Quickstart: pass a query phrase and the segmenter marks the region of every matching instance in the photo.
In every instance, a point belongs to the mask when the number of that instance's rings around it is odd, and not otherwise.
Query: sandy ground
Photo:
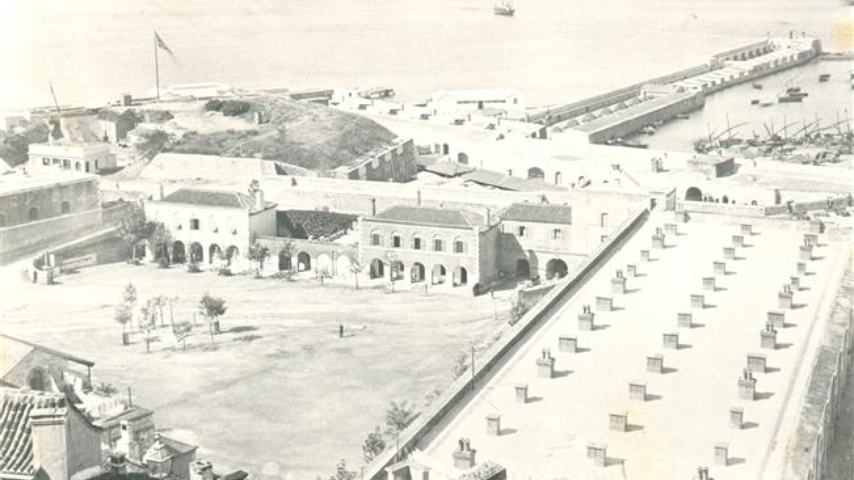
[[[472,345],[488,341],[505,322],[494,320],[494,310],[510,307],[505,300],[407,292],[386,293],[382,290],[319,285],[313,281],[256,280],[247,276],[219,277],[212,273],[190,274],[183,269],[158,270],[152,266],[113,264],[92,268],[61,278],[62,285],[51,287],[29,285],[14,277],[4,276],[0,315],[4,332],[94,360],[94,383],[109,382],[123,391],[132,386],[134,402],[155,410],[156,424],[177,438],[201,444],[200,456],[213,461],[218,471],[238,468],[279,478],[308,479],[333,472],[337,461],[344,457],[352,468],[361,463],[361,441],[377,425],[382,425],[388,402],[406,400],[421,409],[428,394],[450,383],[454,358]],[[153,353],[147,354],[141,336],[135,334],[129,347],[120,346],[120,327],[113,319],[113,311],[128,281],[136,286],[140,300],[161,294],[179,297],[174,313],[175,321],[190,321],[204,290],[227,299],[228,312],[222,319],[223,334],[217,336],[213,348],[204,328],[199,325],[183,351],[172,338],[168,328],[160,329],[161,341],[152,345]],[[346,326],[346,338],[338,338],[339,321]]]
[[[750,248],[738,249],[739,260],[727,262],[729,275],[717,276],[717,291],[702,290],[701,277],[712,276],[712,261],[722,259],[722,246],[730,246],[730,236],[738,231],[738,225],[694,224],[679,225],[685,235],[667,237],[672,248],[651,251],[655,262],[640,262],[639,249],[650,247],[650,233],[660,221],[653,219],[540,331],[483,388],[460,415],[451,420],[419,447],[449,468],[458,438],[469,437],[480,462],[492,459],[504,465],[515,478],[629,478],[635,480],[691,477],[700,465],[709,466],[715,480],[778,479],[778,454],[796,427],[798,407],[818,339],[840,275],[845,244],[831,243],[818,249],[819,260],[810,262],[809,275],[801,279],[804,288],[795,294],[796,310],[785,310],[787,327],[778,333],[778,350],[760,349],[760,334],[768,310],[778,310],[777,292],[794,272],[802,233],[791,230],[765,230],[747,240]],[[584,304],[595,304],[595,296],[611,296],[610,278],[628,263],[636,263],[643,276],[628,279],[628,295],[614,295],[616,311],[596,313],[597,331],[579,331],[576,315]],[[767,354],[769,372],[757,375],[757,401],[739,400],[737,380],[746,366],[746,353]],[[543,348],[549,348],[556,359],[554,379],[538,378],[535,363]],[[585,455],[588,443],[607,444],[608,468],[596,468]],[[558,335],[576,336],[583,353],[571,354],[558,351]],[[646,356],[657,354],[665,355],[665,374],[648,373],[645,367]],[[629,381],[645,382],[649,396],[646,401],[629,400]],[[628,432],[609,431],[610,413],[628,413]],[[729,428],[729,407],[744,407],[745,429]],[[714,465],[714,444],[729,444],[729,466]],[[500,413],[502,435],[488,436],[485,416]],[[528,383],[531,400],[525,404],[515,402],[513,384]],[[677,312],[693,312],[695,329],[677,328]],[[679,332],[679,350],[663,348],[662,333]],[[690,309],[689,294],[705,293],[706,309]]]

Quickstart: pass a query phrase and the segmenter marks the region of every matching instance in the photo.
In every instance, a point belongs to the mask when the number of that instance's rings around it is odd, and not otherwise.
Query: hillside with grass
[[[313,170],[331,170],[343,165],[349,165],[357,158],[373,149],[386,144],[397,136],[393,133],[369,119],[319,105],[295,102],[287,98],[275,96],[253,96],[230,101],[202,105],[197,114],[207,116],[206,121],[216,122],[217,117],[229,122],[229,128],[218,130],[214,128],[199,129],[187,128],[175,141],[171,148],[171,152],[259,158],[281,161]],[[251,122],[258,111],[267,122],[257,125]],[[244,120],[247,128],[235,128],[235,121]],[[176,115],[175,121],[180,125],[182,116]]]

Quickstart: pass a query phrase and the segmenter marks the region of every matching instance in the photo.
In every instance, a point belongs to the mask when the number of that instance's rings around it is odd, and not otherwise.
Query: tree
[[[316,278],[320,281],[322,286],[325,286],[325,279],[333,277],[329,271],[328,267],[324,267],[319,269],[316,271]]]
[[[359,276],[365,268],[365,264],[359,261],[356,255],[351,254],[348,258],[349,258],[349,264],[348,268],[350,272],[354,274],[355,286],[358,291],[359,287]]]
[[[469,364],[468,353],[462,352],[455,358],[453,366],[453,379],[455,380],[459,378],[469,369]]]
[[[147,159],[153,159],[157,154],[170,150],[174,142],[174,136],[162,130],[153,130],[139,135],[139,140],[134,147],[137,154],[141,157]]]
[[[175,337],[176,341],[180,341],[182,344],[182,349],[186,349],[186,339],[190,334],[194,326],[189,322],[181,322],[181,323],[174,325],[172,329],[173,334]]]
[[[256,279],[261,277],[261,270],[263,270],[264,262],[268,256],[269,258],[270,252],[267,247],[260,244],[253,239],[253,240],[248,249],[246,256],[253,265]]]
[[[132,318],[131,312],[126,303],[120,303],[116,308],[114,313],[114,317],[115,321],[122,325],[122,345],[129,345],[129,337],[126,328],[127,328],[127,324],[131,322]]]
[[[376,426],[375,430],[368,434],[362,445],[363,454],[363,458],[366,463],[370,463],[375,458],[386,448],[386,443],[380,430],[380,426]]]
[[[156,311],[159,315],[161,327],[165,326],[165,320],[164,316],[163,307],[167,305],[168,299],[163,295],[159,295],[152,298],[150,301],[152,305],[152,308],[156,309]]]
[[[357,472],[348,470],[344,459],[341,459],[336,467],[336,471],[335,475],[330,476],[328,480],[353,480],[357,477]]]
[[[527,312],[529,308],[521,299],[517,296],[513,302],[510,309],[510,316],[509,321],[510,325],[515,325]]]
[[[208,321],[211,338],[211,343],[213,343],[213,335],[220,332],[219,323],[219,317],[225,314],[227,309],[224,299],[217,297],[213,297],[206,291],[200,302],[199,309],[201,314],[205,316]]]
[[[128,307],[132,314],[132,312],[135,304],[137,300],[137,293],[136,289],[132,283],[129,283],[126,287],[123,296],[123,301]]]
[[[294,254],[296,250],[295,246],[292,242],[287,242],[281,249],[278,254],[281,256],[286,256],[289,260],[287,264],[288,266],[287,271],[289,275],[293,269],[294,262],[292,260]]]
[[[137,204],[131,204],[125,214],[122,218],[116,230],[116,236],[121,240],[127,244],[130,250],[130,260],[135,262],[137,246],[141,241],[150,237],[154,230],[155,226],[154,222],[147,221],[143,211]]]
[[[151,233],[149,237],[149,242],[154,245],[156,259],[159,261],[162,268],[168,267],[169,263],[168,244],[172,242],[172,235],[162,222],[154,222]]]
[[[139,323],[139,330],[143,333],[146,346],[147,353],[150,353],[150,345],[154,340],[157,326],[156,323],[156,307],[151,299],[141,309],[141,313]]]
[[[396,252],[390,250],[385,253],[385,259],[389,266],[392,291],[393,294],[395,291],[395,284],[397,277],[398,273],[398,256]]]
[[[414,419],[413,411],[410,405],[405,401],[399,403],[392,401],[386,412],[386,425],[389,432],[399,432],[406,428]]]

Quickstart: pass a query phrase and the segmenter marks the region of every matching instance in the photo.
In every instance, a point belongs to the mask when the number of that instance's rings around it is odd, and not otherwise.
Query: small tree
[[[362,271],[363,272],[365,268],[365,264],[361,263],[358,258],[354,255],[350,255],[348,268],[350,272],[354,274],[355,287],[358,291],[359,287],[359,277]]]
[[[414,419],[413,411],[410,405],[405,401],[399,403],[392,401],[386,412],[386,422],[387,430],[392,433],[398,433],[407,427]]]
[[[398,273],[398,256],[396,252],[390,250],[385,253],[385,258],[389,266],[392,291],[393,294],[395,291],[395,284],[397,277]]]
[[[282,248],[279,252],[280,257],[284,256],[288,259],[287,266],[287,272],[289,276],[292,272],[294,263],[292,259],[296,249],[295,245],[291,242],[287,242]]]
[[[168,301],[164,295],[158,295],[150,300],[152,304],[152,308],[156,309],[157,314],[159,315],[161,327],[165,326],[165,319],[163,309],[166,305]]]
[[[137,155],[142,158],[148,159],[152,159],[158,154],[169,150],[172,146],[174,142],[174,136],[167,133],[161,130],[155,130],[143,133],[139,136],[139,140],[134,147]]]
[[[528,306],[524,304],[518,296],[513,302],[510,309],[510,316],[509,321],[510,325],[515,325],[525,314],[529,310]]]
[[[153,300],[150,299],[141,309],[141,313],[139,321],[139,329],[143,334],[146,346],[147,353],[150,353],[150,345],[154,340],[157,325],[156,324],[156,308]]]
[[[122,344],[126,346],[129,345],[129,337],[127,331],[127,325],[131,322],[132,318],[131,312],[126,303],[120,303],[116,308],[114,313],[114,317],[115,321],[119,323],[122,327]]]
[[[320,282],[322,286],[325,286],[325,279],[333,277],[329,271],[328,267],[324,267],[322,268],[317,270],[316,273],[316,277]]]
[[[384,439],[379,426],[376,426],[375,430],[368,434],[362,445],[363,458],[366,463],[370,463],[375,458],[386,448],[386,443]]]
[[[255,275],[256,278],[260,278],[265,259],[270,255],[269,249],[265,246],[263,246],[256,241],[253,241],[250,245],[246,254],[247,259],[252,263]]]
[[[347,470],[346,461],[342,458],[336,466],[336,471],[335,475],[330,476],[328,480],[354,480],[357,475],[356,471]]]
[[[190,336],[193,326],[190,322],[183,322],[174,325],[172,329],[173,334],[176,340],[182,342],[182,349],[186,349],[186,338]]]
[[[218,297],[213,297],[206,291],[200,302],[199,309],[201,314],[205,316],[208,322],[210,335],[211,335],[211,343],[213,344],[214,333],[220,333],[219,321],[219,317],[225,314],[227,308],[225,305],[225,300]]]
[[[150,237],[154,230],[155,226],[154,222],[147,221],[143,211],[137,204],[131,204],[125,214],[122,218],[116,230],[116,236],[121,240],[127,244],[130,251],[130,262],[136,262],[136,253],[137,247],[141,241]]]
[[[468,371],[469,365],[469,359],[467,354],[465,352],[461,353],[455,358],[453,366],[453,379],[455,380],[459,378]]]
[[[154,245],[155,250],[155,254],[161,268],[165,268],[169,266],[168,244],[172,242],[172,237],[170,232],[162,222],[154,222],[151,233],[149,237],[149,242]]]

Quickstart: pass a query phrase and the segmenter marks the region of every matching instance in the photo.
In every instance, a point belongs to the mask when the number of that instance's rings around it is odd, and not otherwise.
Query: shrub
[[[222,103],[221,111],[223,115],[228,116],[238,116],[248,112],[250,109],[250,103],[243,101],[232,100],[228,100]]]
[[[223,101],[216,99],[212,99],[205,103],[204,108],[205,111],[216,111],[218,112],[222,110],[223,106]]]
[[[228,267],[223,267],[218,270],[218,275],[223,276],[232,276],[232,272],[230,268]]]

